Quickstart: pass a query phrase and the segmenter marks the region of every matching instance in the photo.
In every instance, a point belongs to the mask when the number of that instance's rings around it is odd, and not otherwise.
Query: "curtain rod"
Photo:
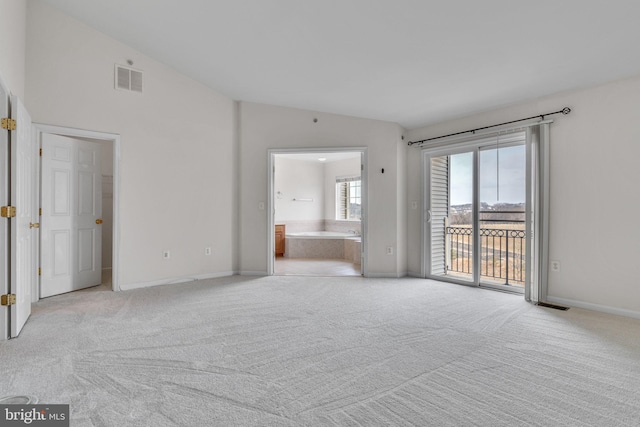
[[[543,121],[545,116],[553,115],[562,113],[564,115],[570,114],[571,110],[569,107],[566,107],[561,110],[549,113],[543,114],[538,115],[530,117],[497,124],[487,126],[469,130],[436,137],[429,138],[417,141],[412,141],[408,142],[409,146],[443,138],[460,135],[467,133],[474,133],[478,131],[501,126],[537,118],[541,118]]]

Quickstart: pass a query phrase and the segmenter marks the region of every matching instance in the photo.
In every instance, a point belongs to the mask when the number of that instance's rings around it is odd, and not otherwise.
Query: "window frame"
[[[362,177],[359,174],[358,176],[340,177],[336,179],[336,199],[335,219],[338,221],[361,221],[362,215],[362,211],[360,211],[360,216],[352,216],[352,211],[351,206],[352,202],[357,202],[362,210]],[[351,193],[356,186],[359,190],[359,194],[355,195]]]

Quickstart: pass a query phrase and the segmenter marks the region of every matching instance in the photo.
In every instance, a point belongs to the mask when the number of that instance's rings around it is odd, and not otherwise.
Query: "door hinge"
[[[41,276],[42,274],[41,268],[38,268],[38,275]]]
[[[42,216],[42,208],[39,208],[39,216]]]
[[[0,208],[0,216],[6,218],[11,218],[16,216],[16,207],[10,206],[4,206]]]
[[[41,157],[43,152],[41,147],[39,150],[39,156]]]
[[[0,305],[4,306],[8,306],[15,305],[16,303],[16,295],[14,294],[5,294],[7,295],[2,295],[0,299]]]
[[[2,129],[10,130],[16,130],[16,120],[9,118],[2,118],[1,121],[1,125]]]

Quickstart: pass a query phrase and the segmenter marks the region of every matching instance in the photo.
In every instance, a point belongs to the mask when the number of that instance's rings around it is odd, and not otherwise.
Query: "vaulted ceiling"
[[[504,0],[112,0],[43,0],[92,27],[112,37],[234,99],[396,122],[409,129],[493,109],[555,93],[640,74],[640,57],[638,53],[640,0],[540,0],[536,1]]]

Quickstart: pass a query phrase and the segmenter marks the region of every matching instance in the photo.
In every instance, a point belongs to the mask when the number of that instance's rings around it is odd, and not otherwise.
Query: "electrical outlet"
[[[205,250],[205,255],[207,255],[208,256],[212,254],[212,252],[211,247],[206,247]]]
[[[560,272],[560,261],[551,261],[551,271],[556,272]]]
[[[163,250],[163,258],[166,259],[170,259],[171,255],[170,256],[170,252],[169,250],[165,250],[164,252]]]
[[[386,250],[386,254],[389,255],[393,255],[393,247],[387,247]]]
[[[411,201],[411,209],[417,209],[418,205],[418,202],[414,200],[415,201]]]

